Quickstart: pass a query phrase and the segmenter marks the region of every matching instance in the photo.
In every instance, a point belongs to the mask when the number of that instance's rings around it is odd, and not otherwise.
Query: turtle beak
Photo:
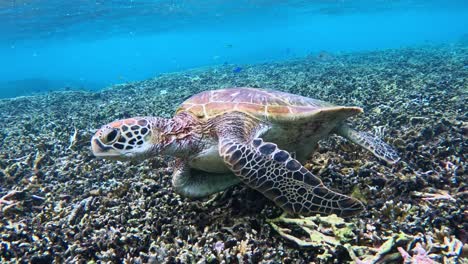
[[[107,152],[112,148],[108,146],[103,145],[99,139],[94,137],[93,137],[91,141],[91,145],[93,154],[97,157],[101,157],[105,155],[103,154]]]
[[[121,157],[122,154],[115,151],[111,146],[107,146],[102,143],[99,139],[100,138],[93,137],[91,141],[91,146],[93,154],[93,155],[99,158],[114,159],[122,158]]]
[[[135,151],[120,151],[115,149],[111,146],[106,145],[102,143],[100,139],[97,137],[93,137],[91,141],[91,148],[94,156],[98,158],[101,158],[110,160],[125,161],[139,159],[143,159],[147,157],[143,155],[140,155],[142,156],[136,155]]]

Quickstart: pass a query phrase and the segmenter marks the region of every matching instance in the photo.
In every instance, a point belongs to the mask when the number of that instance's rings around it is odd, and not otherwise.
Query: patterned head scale
[[[93,154],[98,157],[120,160],[132,159],[150,151],[153,146],[152,142],[155,136],[152,131],[151,122],[149,122],[148,118],[138,117],[116,121],[105,125],[98,130],[91,140]]]

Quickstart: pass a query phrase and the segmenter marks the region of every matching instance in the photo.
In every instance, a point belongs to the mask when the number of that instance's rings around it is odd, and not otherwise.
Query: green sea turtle
[[[252,88],[233,88],[201,92],[183,102],[172,119],[157,117],[137,117],[116,121],[104,126],[98,130],[91,140],[93,154],[98,157],[119,160],[129,160],[150,158],[156,155],[168,155],[178,158],[172,180],[175,191],[184,196],[194,198],[204,197],[241,182],[263,194],[287,212],[294,214],[309,215],[317,213],[349,216],[359,212],[363,209],[362,203],[355,199],[335,192],[327,188],[322,181],[301,165],[316,148],[317,142],[332,133],[336,133],[369,150],[376,156],[390,163],[395,163],[399,159],[397,154],[389,145],[368,133],[355,131],[345,124],[343,120],[362,112],[362,108],[338,106],[322,101],[282,92]]]

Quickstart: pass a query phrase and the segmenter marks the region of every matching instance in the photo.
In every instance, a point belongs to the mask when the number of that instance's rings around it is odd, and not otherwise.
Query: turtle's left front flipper
[[[273,201],[284,210],[290,213],[304,215],[311,215],[316,213],[329,214],[335,213],[339,216],[345,217],[353,215],[363,210],[363,204],[355,199],[335,192],[325,187],[321,180],[315,176],[297,161],[291,157],[289,153],[278,148],[276,144],[265,142],[260,138],[250,139],[240,136],[244,133],[234,133],[232,132],[219,135],[219,147],[220,155],[224,160],[228,167],[246,184],[250,187],[260,192]]]

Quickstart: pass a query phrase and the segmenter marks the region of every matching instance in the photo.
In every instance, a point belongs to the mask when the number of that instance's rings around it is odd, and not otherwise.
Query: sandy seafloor
[[[244,66],[240,72],[233,71],[239,65],[228,65],[163,75],[146,81],[117,85],[100,92],[60,92],[0,101],[0,197],[4,196],[0,202],[0,262],[67,263],[300,263],[343,263],[360,260],[364,263],[402,263],[404,254],[407,261],[466,263],[467,241],[467,154],[468,114],[467,110],[468,74],[468,48],[463,46],[410,48],[364,53],[333,55],[324,53],[293,61]],[[156,158],[139,163],[98,160],[91,155],[89,140],[94,131],[102,125],[116,119],[134,116],[151,115],[171,116],[176,108],[186,97],[201,91],[235,86],[248,86],[282,90],[332,102],[336,104],[364,107],[365,113],[350,120],[350,124],[358,129],[380,134],[401,153],[401,162],[393,166],[387,165],[359,147],[335,135],[321,142],[319,149],[306,165],[332,189],[360,198],[367,206],[366,212],[345,221],[351,224],[351,231],[334,245],[325,242],[319,246],[301,247],[279,235],[266,220],[281,215],[281,210],[260,194],[241,185],[231,188],[211,201],[191,201],[173,192],[170,182],[171,159]],[[297,237],[306,240],[306,234],[294,225],[281,225]],[[325,224],[315,229],[331,237],[336,236],[336,230]],[[356,256],[350,256],[347,249],[351,248]]]

